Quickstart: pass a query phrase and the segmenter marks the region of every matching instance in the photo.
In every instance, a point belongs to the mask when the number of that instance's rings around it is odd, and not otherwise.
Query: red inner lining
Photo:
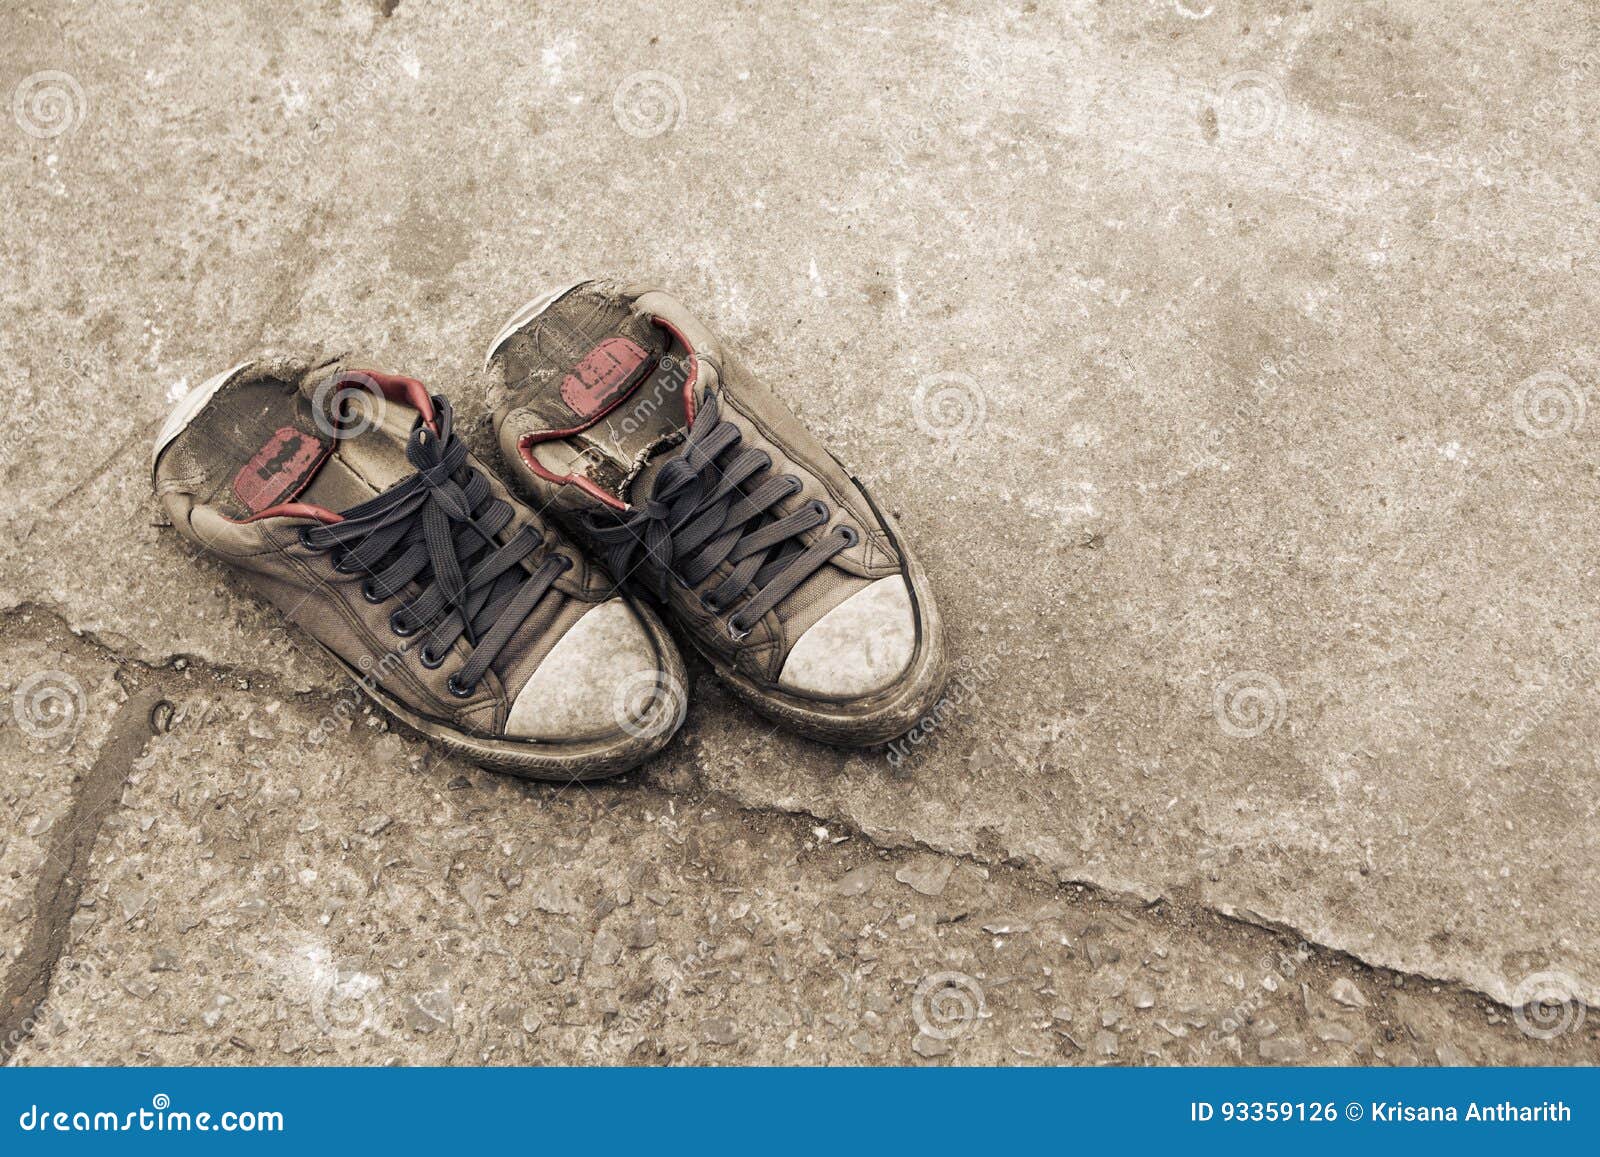
[[[629,396],[631,392],[619,397],[609,406],[584,424],[563,430],[539,432],[522,436],[518,443],[519,454],[532,472],[541,479],[559,485],[573,485],[605,504],[619,511],[630,510],[629,504],[609,494],[584,475],[557,475],[538,462],[530,449],[534,445],[568,436],[591,427]],[[682,397],[687,422],[692,429],[694,418],[694,387],[698,378],[698,361],[694,349],[680,330],[661,317],[652,315],[651,321],[669,332],[683,348],[689,361],[689,371],[682,389]]]
[[[337,385],[352,381],[375,384],[388,400],[398,402],[418,411],[425,423],[437,433],[436,416],[429,393],[423,383],[410,377],[388,374],[373,370],[358,369],[347,371],[339,376]]]
[[[342,516],[310,503],[291,502],[276,505],[243,519],[229,520],[241,524],[250,523],[273,517],[286,517],[312,519],[324,524],[335,524],[342,521]]]
[[[347,382],[375,386],[385,398],[416,410],[429,428],[438,433],[437,419],[430,395],[424,384],[417,379],[365,369],[354,369],[341,373],[335,384],[335,390]],[[311,519],[326,525],[342,522],[341,515],[314,504],[290,501],[277,504],[242,519],[228,519],[240,525],[275,517]],[[312,471],[299,489],[304,490],[316,473]]]

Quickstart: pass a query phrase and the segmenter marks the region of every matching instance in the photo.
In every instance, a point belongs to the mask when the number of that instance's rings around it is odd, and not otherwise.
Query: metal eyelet
[[[334,571],[341,575],[351,575],[360,573],[360,570],[347,568],[344,564],[346,560],[344,557],[335,561],[333,567]]]
[[[788,496],[792,496],[803,491],[804,487],[803,480],[796,476],[791,474],[782,476],[782,479],[788,483],[790,488]]]
[[[836,530],[844,539],[847,547],[853,547],[859,543],[860,539],[859,535],[853,527],[841,524]]]
[[[829,510],[825,502],[819,499],[814,499],[807,504],[807,508],[816,511],[823,519],[825,524],[831,517]]]
[[[370,604],[380,604],[387,600],[377,596],[372,589],[372,581],[370,579],[362,583],[361,592],[365,600]]]
[[[418,658],[423,667],[430,669],[437,669],[443,664],[445,656],[434,657],[430,652],[429,647],[426,643],[418,649]]]
[[[389,617],[389,628],[394,635],[401,638],[407,638],[415,633],[416,628],[412,626],[404,626],[401,620],[401,610],[397,609]]]
[[[311,527],[301,527],[297,532],[297,536],[301,547],[306,550],[313,553],[322,553],[322,550],[312,545],[308,537]]]
[[[475,692],[476,688],[464,688],[460,686],[454,673],[447,680],[446,686],[448,691],[454,696],[460,698],[470,698]]]
[[[742,625],[737,614],[728,619],[727,625],[729,636],[735,641],[741,641],[750,635],[754,626],[746,627]]]
[[[699,597],[700,605],[705,611],[714,616],[719,616],[723,609],[720,604],[713,599],[710,595],[703,595]]]

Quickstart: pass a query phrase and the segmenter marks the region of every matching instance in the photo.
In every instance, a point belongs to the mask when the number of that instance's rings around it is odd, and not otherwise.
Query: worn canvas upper
[[[648,499],[654,479],[683,447],[696,407],[737,425],[740,440],[734,452],[756,449],[770,458],[770,468],[741,487],[748,494],[769,474],[797,478],[798,489],[771,508],[772,517],[787,516],[820,501],[828,520],[798,538],[803,547],[848,526],[855,540],[807,578],[737,639],[727,623],[740,606],[708,609],[702,599],[733,570],[727,562],[692,588],[676,581],[661,582],[647,561],[638,576],[663,590],[670,611],[704,646],[753,677],[776,686],[806,632],[823,623],[820,638],[834,643],[801,650],[800,659],[813,668],[848,661],[854,668],[831,683],[845,692],[883,685],[903,666],[914,627],[903,580],[904,561],[885,522],[857,482],[724,343],[669,294],[648,287],[593,280],[573,288],[502,343],[492,355],[501,383],[493,399],[501,451],[521,479],[554,511],[577,523],[627,510]],[[674,389],[686,385],[688,401],[674,399]]]
[[[155,465],[155,490],[177,531],[222,559],[356,672],[417,713],[476,735],[504,736],[521,699],[512,735],[551,740],[601,734],[614,727],[605,686],[586,696],[583,690],[659,663],[631,611],[621,602],[584,625],[585,647],[568,647],[562,663],[543,663],[589,614],[614,598],[612,582],[469,455],[468,465],[486,476],[493,497],[512,504],[512,521],[496,539],[503,542],[525,525],[533,527],[542,544],[519,565],[530,572],[556,553],[568,564],[505,644],[469,697],[452,694],[446,683],[471,653],[467,639],[458,640],[435,669],[422,664],[422,635],[399,638],[390,627],[397,600],[374,603],[362,594],[368,574],[339,572],[333,552],[307,550],[299,531],[316,521],[289,516],[259,517],[261,511],[308,500],[330,510],[345,510],[385,492],[416,471],[405,450],[421,414],[404,400],[389,399],[364,416],[372,425],[353,437],[329,436],[338,426],[326,384],[346,369],[342,362],[270,357],[237,369],[194,418],[161,449]],[[536,694],[519,695],[537,676]]]

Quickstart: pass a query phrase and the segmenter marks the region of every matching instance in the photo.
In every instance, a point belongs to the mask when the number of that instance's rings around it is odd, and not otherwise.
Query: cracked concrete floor
[[[1595,122],[1600,48],[1581,4],[1095,4],[548,8],[339,0],[319,6],[11,3],[0,14],[3,303],[5,537],[0,882],[4,1050],[22,1061],[646,1061],[1564,1063],[1600,1060],[1595,807],[1600,627],[1591,611],[1596,563]],[[149,438],[175,398],[261,346],[348,348],[442,388],[483,431],[481,351],[507,313],[550,281],[594,271],[662,280],[717,326],[892,507],[938,585],[968,690],[941,727],[903,759],[836,751],[774,733],[697,672],[685,732],[659,760],[617,785],[555,792],[492,777],[364,716],[312,760],[299,740],[349,692],[264,608],[161,528],[145,488]],[[25,715],[49,691],[69,719]]]

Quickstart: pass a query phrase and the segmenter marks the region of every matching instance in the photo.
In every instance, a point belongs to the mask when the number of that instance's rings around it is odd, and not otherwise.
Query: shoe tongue
[[[340,513],[371,499],[416,472],[405,451],[418,415],[416,410],[397,402],[365,409],[350,425],[341,426],[339,438],[332,437],[334,423],[326,417],[301,420],[301,428],[280,430],[239,475],[252,480],[262,472],[259,461],[283,474],[299,470],[292,480],[292,492],[298,501]],[[295,454],[289,451],[309,443],[315,447],[315,458],[309,450]],[[253,502],[247,502],[254,513],[261,508]]]
[[[632,505],[637,501],[645,501],[652,493],[656,477],[664,465],[674,457],[681,447],[681,437],[670,446],[660,446],[650,453],[631,480],[629,480],[618,496]]]
[[[623,401],[593,424],[568,440],[581,457],[570,472],[583,476],[610,495],[630,503],[649,494],[656,474],[680,447],[690,427],[683,400],[684,370],[682,360],[665,356],[652,371]]]

